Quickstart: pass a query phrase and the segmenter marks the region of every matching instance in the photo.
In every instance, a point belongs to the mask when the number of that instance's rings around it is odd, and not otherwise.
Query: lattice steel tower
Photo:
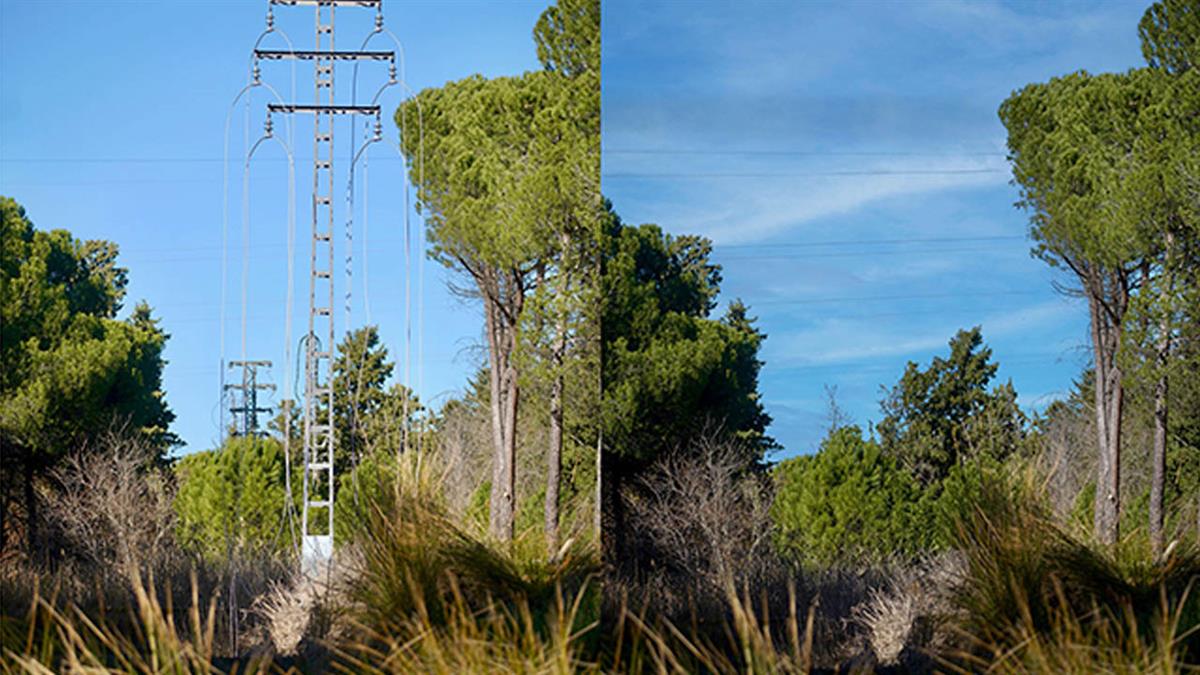
[[[245,437],[256,437],[260,435],[257,416],[261,413],[268,414],[272,412],[272,407],[258,405],[258,391],[263,390],[275,390],[275,384],[258,383],[258,368],[270,368],[273,362],[265,360],[235,360],[228,363],[229,368],[242,368],[242,379],[240,384],[224,384],[225,391],[237,391],[241,397],[237,404],[229,408],[234,417],[237,433]]]
[[[255,61],[295,59],[313,62],[314,96],[312,103],[268,103],[268,113],[311,114],[313,119],[312,210],[308,330],[305,351],[305,379],[303,420],[304,475],[302,525],[302,556],[304,565],[311,573],[332,556],[334,523],[334,394],[332,384],[332,356],[335,343],[334,312],[334,143],[335,121],[343,116],[366,115],[375,117],[376,129],[380,129],[380,105],[340,105],[335,94],[334,80],[337,62],[346,61],[388,61],[391,73],[395,73],[395,53],[391,51],[336,51],[335,46],[335,13],[338,7],[372,8],[376,10],[376,32],[382,27],[381,0],[270,0],[271,5],[292,6],[312,6],[315,10],[315,42],[312,50],[254,50]]]

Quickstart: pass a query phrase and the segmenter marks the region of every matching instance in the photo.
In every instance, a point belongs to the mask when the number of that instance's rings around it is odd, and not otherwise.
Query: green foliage
[[[870,563],[889,559],[914,557],[932,546],[929,511],[921,499],[921,487],[872,440],[863,439],[860,428],[849,426],[831,431],[816,454],[785,460],[775,468],[776,492],[772,512],[777,531],[777,544],[785,555],[804,564],[822,566],[838,563]]]
[[[1200,65],[1200,8],[1193,0],[1162,0],[1151,5],[1146,11],[1137,27],[1143,55],[1150,67],[1163,69],[1175,73],[1184,72]]]
[[[951,341],[949,358],[935,357],[929,367],[923,371],[915,362],[909,362],[901,379],[881,404],[885,416],[877,427],[883,449],[927,485],[942,481],[956,464],[981,456],[1003,459],[1018,450],[1024,436],[1025,419],[1016,404],[1016,393],[1010,383],[987,390],[999,366],[991,361],[991,349],[984,346],[979,326],[969,330],[959,331]]]
[[[179,486],[174,504],[179,521],[177,535],[181,545],[211,560],[223,559],[232,550],[240,554],[284,552],[291,544],[285,513],[286,498],[283,451],[276,439],[233,437],[217,450],[194,453],[183,457],[176,466]]]
[[[388,497],[383,492],[388,489],[397,469],[395,453],[378,452],[369,455],[355,466],[337,476],[334,523],[335,527],[335,541],[339,546],[357,537],[369,536],[368,527],[371,521],[370,511]]]
[[[349,332],[338,346],[333,365],[334,425],[336,430],[335,467],[339,475],[349,473],[350,468],[374,453],[393,454],[402,448],[406,430],[410,434],[416,434],[418,418],[424,411],[413,392],[399,383],[386,386],[395,366],[388,358],[388,349],[380,342],[377,326],[365,326]],[[319,410],[318,418],[326,414]]]
[[[488,517],[488,506],[491,494],[491,482],[484,480],[472,493],[464,513],[464,522],[469,526],[478,527],[480,531],[486,528]]]
[[[522,275],[531,272],[531,264],[541,256],[551,238],[537,223],[516,217],[512,197],[525,187],[520,180],[529,177],[522,167],[536,139],[531,132],[538,111],[548,107],[550,73],[528,73],[522,76],[488,80],[478,75],[423,91],[396,111],[397,125],[420,116],[424,123],[424,135],[409,134],[400,141],[411,166],[411,178],[417,185],[419,202],[425,213],[432,258],[467,274],[477,281],[496,270],[519,268]],[[425,166],[415,166],[422,158]]]
[[[1002,103],[999,114],[1008,131],[1008,142],[1014,177],[1021,187],[1022,205],[1031,211],[1031,235],[1036,243],[1035,253],[1054,266],[1066,265],[1082,276],[1088,276],[1089,269],[1128,270],[1146,253],[1134,224],[1111,217],[1112,193],[1120,190],[1122,177],[1116,167],[1130,155],[1135,138],[1133,118],[1142,105],[1139,100],[1153,91],[1149,85],[1160,76],[1150,71],[1134,71],[1128,74],[1091,75],[1081,72],[1024,87]]]
[[[383,405],[385,383],[393,372],[394,364],[388,360],[387,348],[380,344],[377,326],[366,326],[347,333],[337,347],[337,354],[333,362],[334,422],[338,444],[336,458],[339,470],[347,467],[350,456],[358,456],[366,452],[369,446],[365,424]]]
[[[600,28],[600,3],[595,0],[559,0],[544,11],[535,26],[534,35],[539,59],[547,71],[560,73],[569,77],[577,77],[586,73],[599,74],[601,51]]]
[[[703,430],[717,428],[741,437],[761,453],[775,445],[763,432],[771,420],[763,408],[756,388],[762,363],[756,356],[765,336],[756,329],[743,304],[734,301],[722,319],[709,319],[720,284],[720,268],[708,261],[712,243],[700,237],[667,235],[655,225],[626,227],[611,213],[604,271],[603,360],[605,441],[617,454],[633,460],[649,460],[679,446]]]
[[[126,270],[116,265],[117,245],[102,241],[79,241],[64,230],[37,231],[18,204],[10,198],[0,197],[2,254],[0,261],[0,434],[7,452],[18,451],[40,467],[47,467],[64,452],[81,446],[86,438],[118,423],[130,426],[163,452],[176,440],[167,429],[173,418],[161,391],[162,353],[167,336],[157,325],[148,306],[140,303],[125,321],[115,319],[125,295]]]
[[[125,320],[116,319],[125,296],[126,270],[116,265],[117,245],[103,241],[80,241],[65,230],[37,231],[21,206],[10,198],[0,196],[0,449],[5,457],[0,467],[0,522],[7,522],[10,505],[23,504],[28,545],[37,544],[39,487],[67,453],[88,448],[88,441],[100,433],[119,429],[137,436],[155,453],[151,460],[160,461],[177,439],[168,429],[174,418],[162,391],[163,350],[168,336],[158,325],[146,303],[139,303]],[[7,526],[0,533],[0,549],[4,548]]]
[[[976,505],[980,495],[991,489],[991,485],[1008,480],[1006,465],[989,456],[982,456],[977,459],[959,464],[951,468],[937,490],[927,490],[923,496],[923,502],[931,511],[934,528],[933,532],[935,548],[944,549],[952,545],[955,539],[957,526],[964,513],[968,513]]]

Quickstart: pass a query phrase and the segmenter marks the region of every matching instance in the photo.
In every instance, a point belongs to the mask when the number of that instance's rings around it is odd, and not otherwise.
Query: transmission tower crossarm
[[[270,0],[271,4],[275,5],[298,6],[339,6],[380,7],[383,0]]]
[[[394,52],[388,51],[303,51],[281,50],[269,50],[255,49],[254,54],[255,58],[263,60],[281,60],[290,59],[305,60],[326,59],[356,61],[360,60],[389,61],[393,60],[395,56]]]
[[[289,113],[341,114],[379,115],[381,106],[375,105],[303,104],[290,104],[268,103],[268,112]]]

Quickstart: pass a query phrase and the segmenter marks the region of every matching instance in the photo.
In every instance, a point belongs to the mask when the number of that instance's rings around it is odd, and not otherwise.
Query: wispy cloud
[[[935,317],[930,320],[885,323],[867,316],[862,318],[817,319],[812,327],[791,333],[777,333],[772,336],[768,359],[773,365],[785,367],[863,362],[888,357],[913,357],[944,347],[954,332],[964,326],[951,317]],[[990,340],[1059,322],[1071,318],[1071,310],[1059,299],[1028,306],[1017,310],[991,313],[977,321],[983,328],[985,339]]]
[[[1009,179],[1002,161],[960,159],[933,165],[928,159],[910,160],[874,163],[844,175],[801,175],[786,178],[755,180],[750,186],[725,183],[724,190],[730,195],[732,207],[694,223],[703,233],[722,244],[740,244],[763,240],[822,218],[851,214],[865,206],[891,198],[931,194],[953,190],[1002,185]]]

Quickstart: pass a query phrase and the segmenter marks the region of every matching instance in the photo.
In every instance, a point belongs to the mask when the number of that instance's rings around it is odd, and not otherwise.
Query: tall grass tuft
[[[342,672],[373,674],[412,673],[456,674],[461,673],[505,673],[558,674],[603,672],[594,658],[588,633],[595,631],[596,623],[582,621],[588,594],[581,591],[568,606],[561,593],[553,611],[533,607],[521,598],[508,604],[492,601],[479,608],[451,583],[446,596],[440,599],[442,615],[436,619],[422,601],[423,594],[414,591],[414,613],[393,623],[388,632],[363,635],[340,646],[334,668]]]
[[[789,613],[784,621],[773,624],[765,598],[759,603],[753,602],[748,590],[737,591],[728,584],[727,595],[729,618],[724,627],[724,634],[716,638],[692,626],[689,631],[662,617],[647,618],[646,607],[637,614],[623,608],[617,632],[614,672],[642,672],[675,673],[781,674],[808,673],[813,667],[815,604],[810,606],[803,619],[797,609],[796,594],[789,588]]]
[[[1200,557],[1195,549],[1175,550],[1164,560],[1150,560],[1126,546],[1108,548],[1069,535],[1048,513],[1031,482],[1010,476],[1000,476],[983,484],[977,498],[960,513],[954,533],[954,544],[966,557],[966,572],[955,599],[959,611],[957,625],[965,646],[944,658],[945,665],[963,673],[985,668],[999,672],[1181,672],[1200,663]]]
[[[188,675],[217,672],[214,665],[216,602],[210,602],[202,609],[195,578],[192,583],[191,606],[186,626],[177,626],[168,588],[166,607],[159,601],[152,579],[144,580],[136,570],[131,579],[134,602],[129,609],[131,616],[124,620],[112,621],[104,615],[94,617],[73,604],[59,605],[53,596],[44,597],[37,590],[24,625],[24,637],[18,641],[7,632],[0,668],[5,673],[49,674],[62,672],[81,673],[85,672]],[[268,663],[249,663],[241,672],[265,672]]]
[[[362,503],[354,514],[352,568],[338,594],[345,599],[348,628],[333,647],[345,669],[357,672],[572,672],[592,668],[582,654],[594,648],[600,592],[593,580],[598,570],[595,553],[589,549],[578,550],[569,542],[549,560],[539,547],[497,543],[467,529],[454,518],[445,502],[437,471],[417,453],[406,453],[387,471],[379,472],[378,483],[363,490],[376,496]]]

